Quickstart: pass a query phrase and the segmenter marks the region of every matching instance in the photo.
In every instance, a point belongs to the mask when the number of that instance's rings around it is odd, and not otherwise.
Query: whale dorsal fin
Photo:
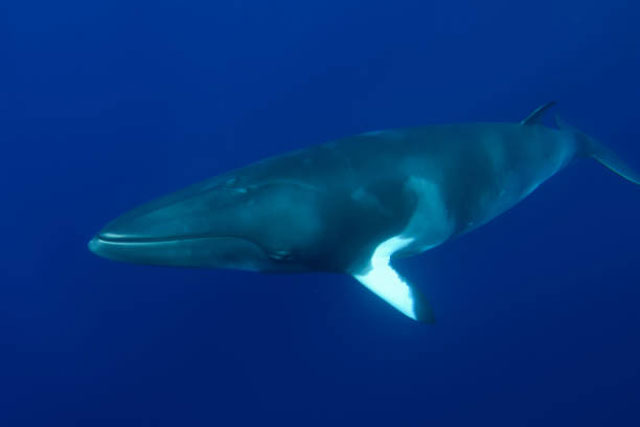
[[[433,323],[434,319],[430,304],[420,291],[409,283],[396,272],[390,264],[390,259],[393,253],[409,245],[414,239],[395,236],[381,243],[375,250],[367,267],[362,271],[352,274],[357,280],[374,293],[411,319],[427,323]]]
[[[530,125],[539,124],[542,117],[543,117],[547,110],[556,105],[556,101],[552,101],[540,106],[534,110],[531,114],[521,121],[521,125]]]

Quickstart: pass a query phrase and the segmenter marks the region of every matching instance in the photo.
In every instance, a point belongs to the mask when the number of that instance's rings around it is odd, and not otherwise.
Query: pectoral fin
[[[396,236],[381,243],[375,250],[368,265],[364,270],[353,275],[359,282],[402,313],[414,320],[433,324],[434,320],[431,308],[427,300],[418,289],[414,287],[398,274],[390,265],[390,260],[393,253],[407,246],[413,239]]]

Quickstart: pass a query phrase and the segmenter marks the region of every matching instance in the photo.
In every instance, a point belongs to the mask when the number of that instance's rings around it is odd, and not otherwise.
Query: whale
[[[410,319],[427,323],[434,323],[433,309],[420,287],[406,280],[391,264],[394,259],[422,253],[475,229],[504,213],[524,199],[544,182],[578,159],[591,158],[632,183],[640,186],[640,175],[600,142],[556,118],[555,126],[545,125],[544,114],[556,103],[550,102],[539,107],[520,122],[441,124],[368,132],[285,153],[227,172],[137,207],[110,222],[89,241],[89,249],[97,255],[117,261],[153,265],[234,269],[276,273],[339,273],[349,275]]]

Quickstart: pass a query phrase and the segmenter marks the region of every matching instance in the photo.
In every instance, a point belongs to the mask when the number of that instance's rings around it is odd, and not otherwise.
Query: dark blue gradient
[[[640,167],[640,3],[628,0],[588,1],[362,1],[237,0],[225,2],[151,1],[8,0],[0,5],[0,172],[2,201],[0,218],[0,426],[22,426],[636,426],[640,425],[640,190],[594,162],[583,161],[562,172],[511,211],[477,231],[426,254],[396,263],[430,297],[438,322],[432,327],[411,322],[347,277],[328,275],[262,275],[239,272],[145,267],[110,262],[92,255],[85,244],[106,222],[138,204],[197,181],[266,156],[363,131],[441,122],[519,121],[542,103],[556,99],[562,118],[612,147],[633,166]]]

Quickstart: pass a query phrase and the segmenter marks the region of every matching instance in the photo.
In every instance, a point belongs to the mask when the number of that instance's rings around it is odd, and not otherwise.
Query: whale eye
[[[246,194],[248,191],[248,189],[244,187],[239,187],[241,188],[234,188],[231,190],[239,194]]]
[[[291,252],[284,250],[275,250],[277,251],[272,251],[268,253],[268,256],[272,259],[276,261],[285,261],[289,260],[293,257],[292,256]]]

